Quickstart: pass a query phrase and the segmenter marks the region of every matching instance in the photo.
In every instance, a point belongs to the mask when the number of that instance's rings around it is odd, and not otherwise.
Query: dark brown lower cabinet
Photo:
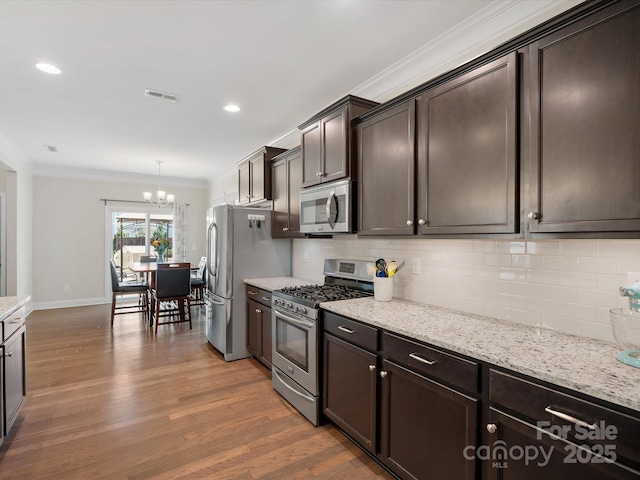
[[[247,285],[245,287],[247,302],[247,350],[256,358],[268,368],[271,369],[272,365],[272,342],[271,319],[272,311],[270,307],[271,297],[271,293],[253,286]]]
[[[2,348],[2,367],[4,392],[3,399],[3,436],[8,435],[10,429],[17,417],[19,410],[23,403],[26,397],[26,370],[25,366],[26,336],[26,328],[22,327],[9,338],[4,344]]]
[[[431,479],[472,480],[476,478],[476,460],[464,458],[465,448],[476,449],[479,401],[387,360],[383,360],[380,375],[381,388],[380,413],[380,457],[387,466],[402,478],[413,479]]]
[[[569,479],[592,480],[638,480],[638,473],[617,463],[608,463],[601,457],[596,456],[596,453],[616,453],[615,446],[611,449],[605,445],[602,449],[587,445],[576,443],[541,432],[535,425],[491,407],[489,418],[489,428],[496,429],[489,444],[492,448],[485,453],[490,457],[486,460],[487,473],[486,478],[493,480],[564,480]]]
[[[375,454],[377,401],[376,388],[376,371],[377,355],[338,338],[325,332],[324,341],[325,370],[328,374],[324,379],[323,404],[324,412],[326,416],[358,443],[369,451]]]

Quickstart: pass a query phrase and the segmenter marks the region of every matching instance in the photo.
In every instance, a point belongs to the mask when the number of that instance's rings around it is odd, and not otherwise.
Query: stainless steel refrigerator
[[[257,278],[287,276],[291,275],[291,239],[271,239],[271,211],[230,205],[221,205],[208,209],[207,214],[207,290],[205,294],[206,316],[206,334],[209,342],[224,355],[225,360],[229,361],[249,357],[247,349],[247,331],[246,304],[244,278]]]

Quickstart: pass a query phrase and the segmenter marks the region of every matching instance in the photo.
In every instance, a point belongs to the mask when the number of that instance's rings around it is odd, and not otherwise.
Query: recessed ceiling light
[[[53,65],[44,63],[38,63],[35,67],[42,71],[51,74],[60,74],[61,70],[57,67]]]
[[[223,108],[228,112],[236,112],[240,111],[240,110],[239,106],[231,104],[227,105]]]

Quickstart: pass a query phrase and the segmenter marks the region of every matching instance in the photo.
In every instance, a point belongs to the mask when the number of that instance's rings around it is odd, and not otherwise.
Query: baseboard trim
[[[49,302],[39,302],[33,304],[33,310],[44,310],[62,308],[97,305],[110,303],[112,299],[107,299],[103,297],[98,297],[96,298],[77,299],[71,300],[65,300]]]

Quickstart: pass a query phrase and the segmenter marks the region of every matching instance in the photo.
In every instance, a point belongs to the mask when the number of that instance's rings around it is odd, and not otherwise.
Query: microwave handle
[[[330,228],[333,229],[335,228],[335,219],[332,218],[331,213],[331,205],[333,201],[336,201],[336,211],[337,209],[337,201],[335,193],[335,190],[332,190],[327,200],[326,207],[326,212]]]

